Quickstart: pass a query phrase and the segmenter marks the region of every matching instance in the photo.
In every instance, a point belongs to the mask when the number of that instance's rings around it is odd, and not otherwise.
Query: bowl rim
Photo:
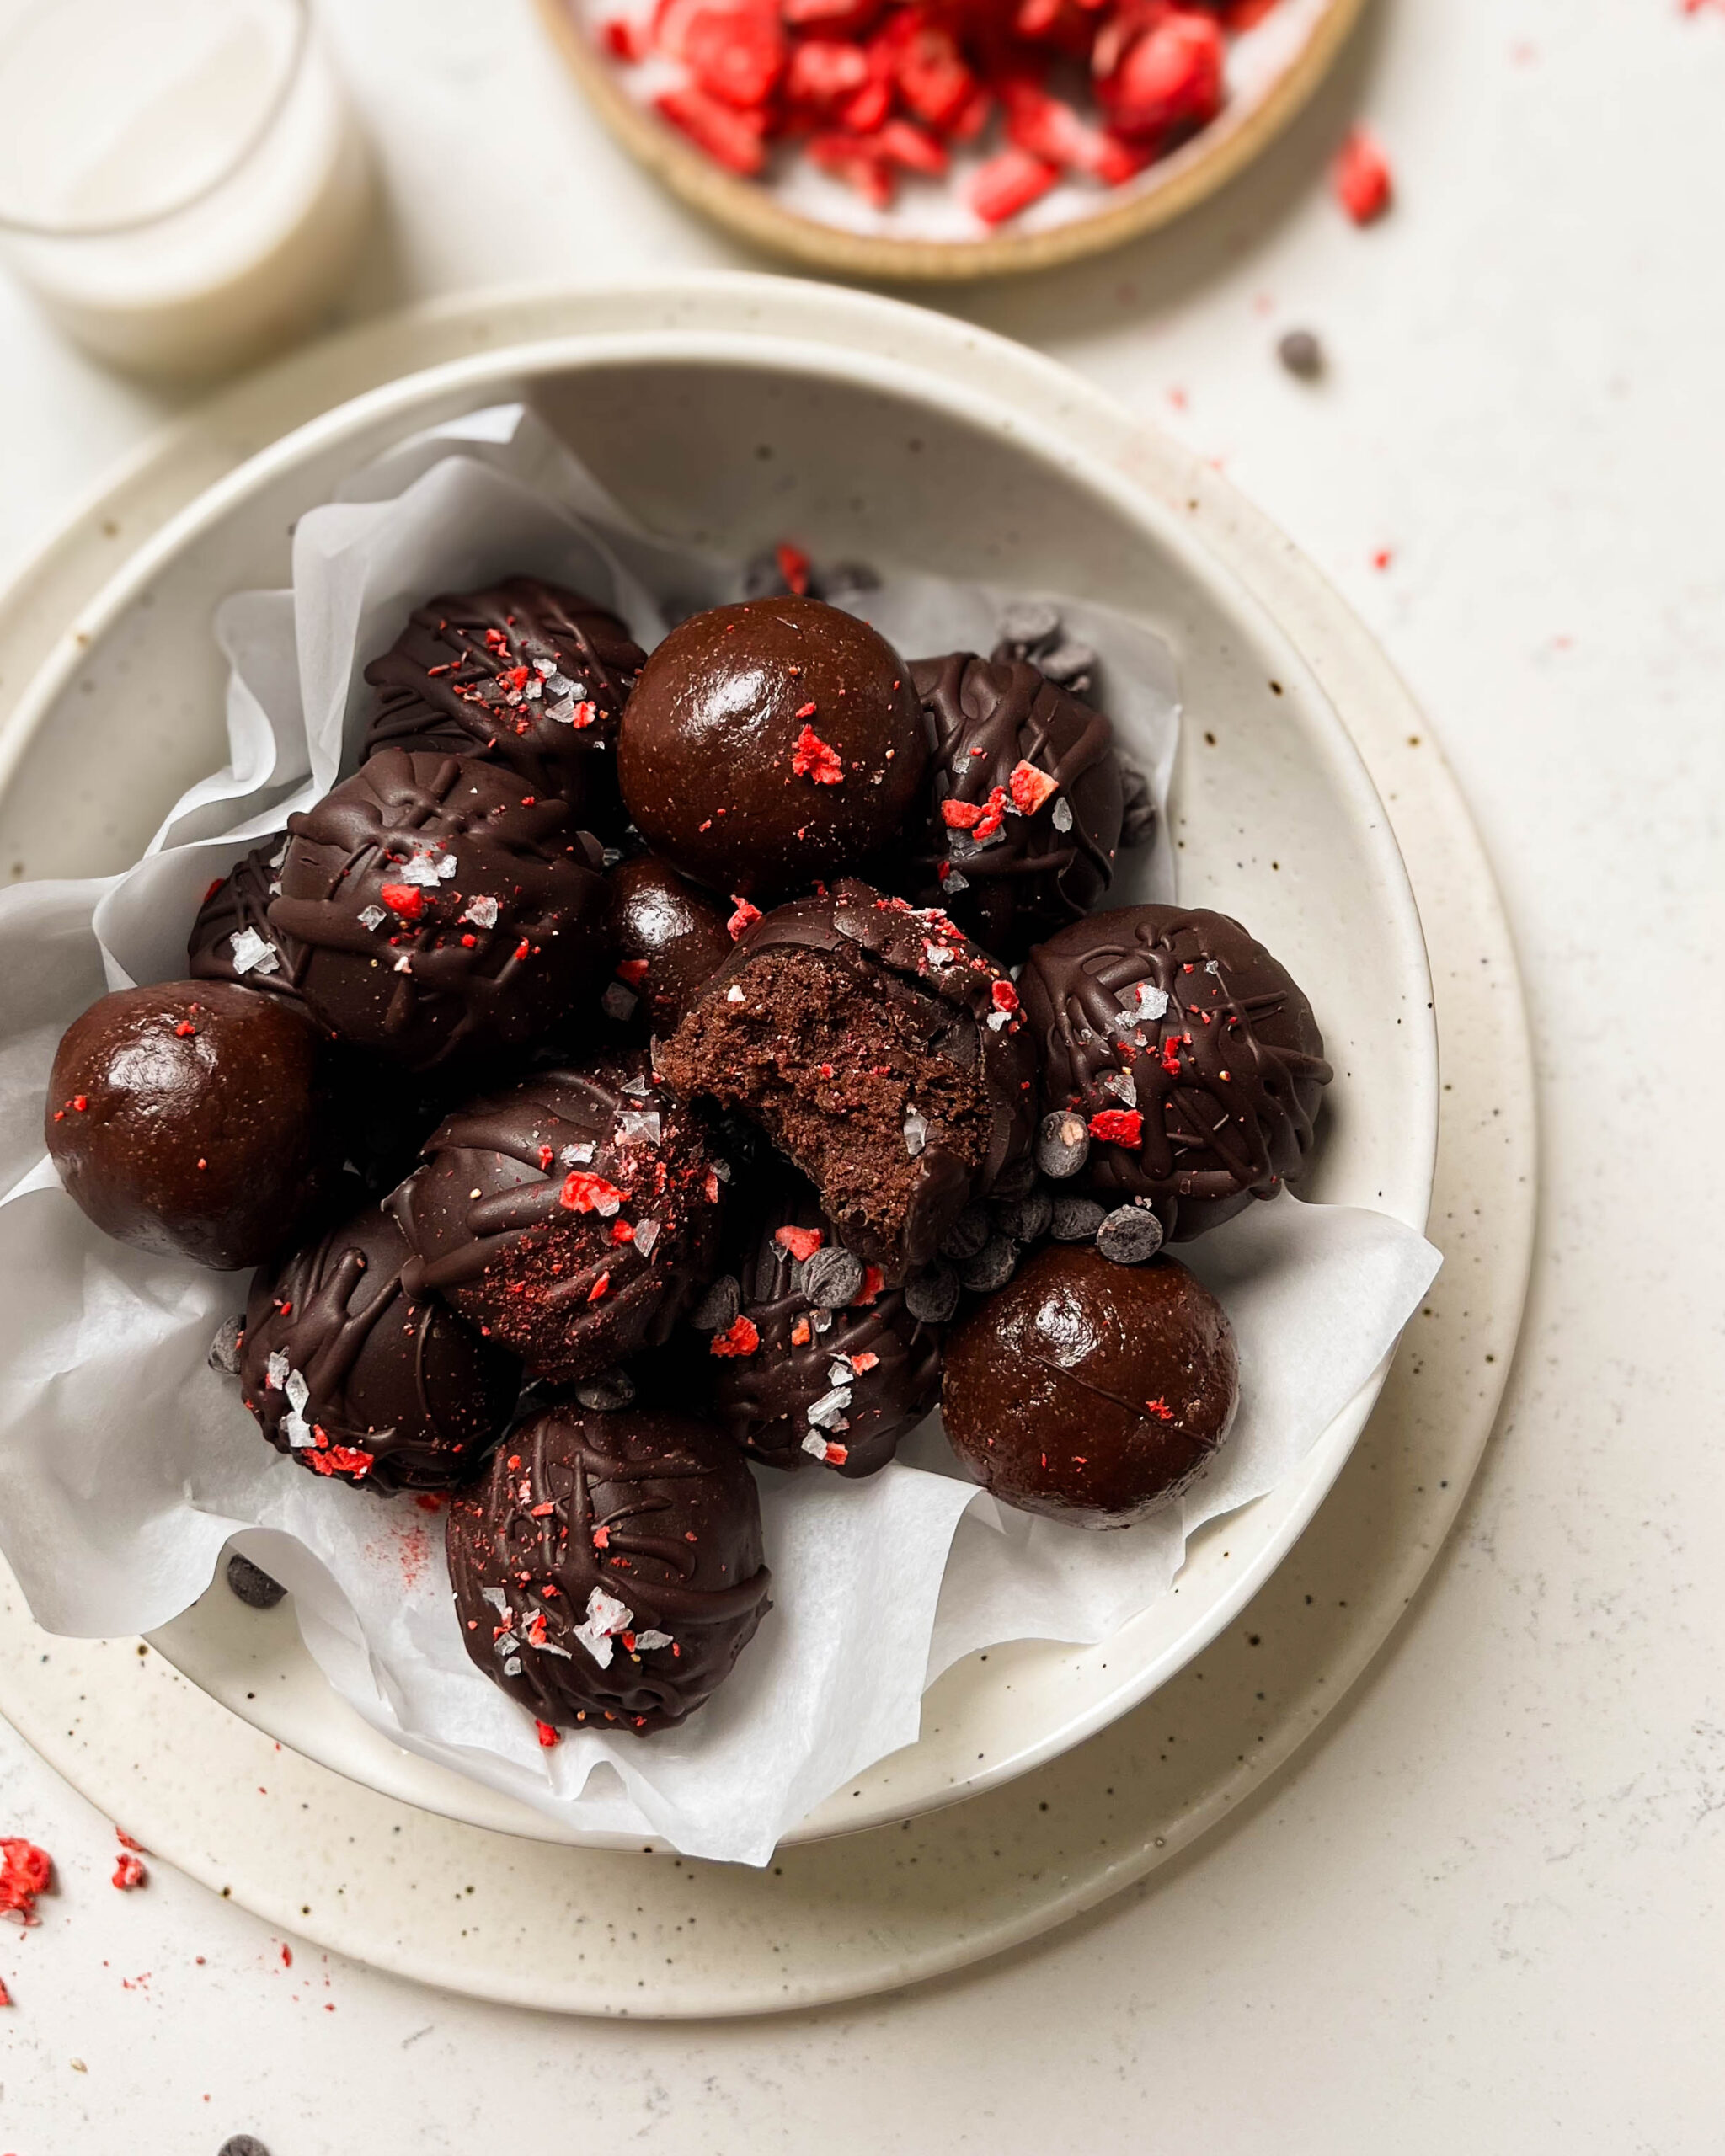
[[[1258,99],[1224,111],[1192,139],[1152,167],[1131,192],[1098,196],[1098,206],[1045,231],[994,232],[972,240],[930,240],[850,231],[788,208],[760,183],[726,171],[630,95],[566,0],[535,0],[542,24],[570,73],[611,135],[634,159],[688,205],[751,243],[825,273],[905,282],[959,281],[1028,273],[1089,257],[1162,227],[1206,200],[1259,156],[1309,102],[1341,54],[1365,9],[1366,0],[1326,0],[1303,42]]]
[[[1413,891],[1375,788],[1347,729],[1287,631],[1165,500],[1049,424],[1031,402],[1021,406],[974,378],[948,377],[902,358],[809,335],[660,326],[610,332],[574,332],[473,354],[384,382],[312,418],[240,464],[170,518],[111,578],[20,698],[0,739],[0,790],[77,668],[164,567],[256,492],[306,459],[395,419],[420,425],[531,390],[534,377],[631,360],[737,366],[771,358],[803,371],[938,406],[968,424],[990,419],[1016,440],[1112,499],[1120,512],[1156,536],[1231,611],[1254,615],[1283,642],[1307,692],[1300,702],[1322,718],[1331,768],[1375,837],[1384,897],[1393,905],[1403,958],[1429,988],[1429,974]],[[1291,1550],[1348,1456],[1388,1370],[1389,1356],[1276,1492],[1288,1506],[1274,1534],[1169,1648],[1082,1712],[959,1783],[839,1812],[837,1791],[783,1836],[791,1844],[909,1817],[996,1785],[1056,1756],[1122,1715],[1204,1651]],[[641,1848],[640,1839],[567,1827],[445,1768],[435,1779],[479,1798],[481,1816],[428,1801],[424,1790],[393,1790],[411,1801],[486,1825],[585,1846]],[[1379,1201],[1381,1208],[1423,1230],[1429,1209],[1438,1123],[1435,1026],[1427,995],[1420,1123],[1427,1140]],[[844,307],[935,323],[974,358],[980,342],[1007,354],[1040,388],[1074,381],[1058,364],[964,324],[862,295],[833,293]],[[176,1657],[170,1636],[152,1634],[152,1642],[200,1689],[213,1689]],[[226,1705],[277,1735],[238,1700],[216,1689]],[[1081,1656],[1112,1644],[1087,1648],[1043,1644],[1054,1652]],[[684,280],[646,280],[650,289],[673,293]],[[350,1765],[323,1755],[323,1763],[363,1780]],[[433,1764],[403,1753],[413,1771]],[[1083,383],[1085,396],[1108,403]]]

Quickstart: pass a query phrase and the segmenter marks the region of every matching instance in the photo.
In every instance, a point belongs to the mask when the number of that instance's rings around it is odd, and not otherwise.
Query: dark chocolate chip
[[[597,1373],[574,1386],[575,1396],[581,1406],[591,1411],[602,1412],[617,1412],[631,1406],[636,1398],[636,1385],[627,1371],[620,1367],[613,1367]]]
[[[912,1317],[923,1323],[941,1324],[950,1319],[958,1307],[961,1283],[956,1272],[949,1266],[938,1264],[907,1280],[903,1291],[905,1307]]]
[[[1086,1196],[1058,1198],[1054,1203],[1050,1226],[1054,1239],[1065,1242],[1078,1242],[1092,1239],[1107,1215],[1103,1204]]]
[[[237,1378],[240,1374],[240,1344],[244,1332],[244,1315],[242,1311],[226,1321],[212,1342],[206,1358],[209,1367],[221,1374]]]
[[[943,1255],[961,1262],[975,1257],[984,1247],[990,1237],[990,1225],[986,1207],[975,1201],[965,1207],[940,1246]]]
[[[277,1581],[242,1555],[234,1552],[229,1558],[226,1572],[227,1582],[232,1593],[247,1606],[261,1610],[275,1607],[285,1597],[286,1591]]]
[[[1315,334],[1305,329],[1295,329],[1285,334],[1277,344],[1277,355],[1283,366],[1298,378],[1308,381],[1316,379],[1324,371],[1325,360],[1322,345]]]
[[[725,1331],[734,1323],[741,1310],[741,1294],[739,1282],[733,1275],[723,1274],[714,1280],[703,1294],[690,1321],[696,1330],[713,1332]]]
[[[863,1286],[864,1267],[861,1260],[846,1249],[830,1245],[815,1251],[803,1267],[802,1292],[816,1309],[835,1310],[850,1305]]]
[[[959,1267],[959,1278],[965,1288],[975,1293],[990,1294],[1005,1285],[1017,1267],[1017,1248],[1010,1237],[999,1235],[990,1235],[977,1253],[965,1260]]]
[[[991,1198],[1002,1201],[1018,1200],[1028,1195],[1034,1185],[1036,1177],[1034,1161],[1027,1152],[1001,1171],[996,1178],[991,1193]]]
[[[1068,640],[1061,643],[1038,659],[1039,669],[1046,678],[1078,692],[1088,686],[1098,661],[1094,648],[1078,642]]]
[[[1087,1163],[1090,1150],[1090,1138],[1084,1118],[1071,1111],[1055,1111],[1044,1118],[1039,1127],[1035,1150],[1036,1164],[1044,1174],[1055,1180],[1065,1180],[1079,1173]]]
[[[1028,653],[1060,636],[1061,627],[1060,614],[1050,601],[1039,600],[1021,600],[1009,606],[1000,616],[997,633],[1001,642]]]
[[[1134,1265],[1146,1262],[1157,1254],[1163,1242],[1163,1230],[1155,1214],[1144,1208],[1128,1203],[1108,1214],[1096,1230],[1096,1244],[1100,1255],[1118,1264]]]
[[[1032,1190],[1014,1209],[1014,1218],[1007,1230],[1022,1246],[1034,1243],[1048,1234],[1051,1222],[1054,1203],[1052,1194],[1042,1188]]]

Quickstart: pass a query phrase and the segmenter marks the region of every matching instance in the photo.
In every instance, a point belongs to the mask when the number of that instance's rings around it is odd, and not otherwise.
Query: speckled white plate
[[[1429,980],[1416,908],[1381,800],[1328,697],[1287,635],[1194,532],[1192,515],[1134,487],[1056,424],[995,393],[993,342],[948,324],[953,350],[971,357],[962,380],[868,347],[767,327],[616,327],[613,302],[593,294],[588,332],[477,355],[386,385],[301,427],[222,480],[143,546],[83,615],[76,642],[52,655],[0,737],[5,820],[30,874],[107,867],[132,857],[184,783],[222,760],[222,662],[208,632],[216,603],[238,587],[286,582],[291,526],[339,476],[393,440],[455,413],[525,393],[627,504],[656,529],[745,552],[789,536],[816,552],[930,567],[1021,589],[1078,591],[1150,619],[1174,647],[1189,718],[1171,802],[1184,894],[1238,913],[1288,962],[1314,1001],[1336,1072],[1308,1195],[1375,1207],[1424,1226],[1435,1144],[1438,1083]],[[1019,1641],[962,1661],[927,1695],[921,1738],[824,1802],[788,1838],[798,1841],[901,1819],[1007,1780],[1081,1742],[1165,1682],[1214,1638],[1290,1549],[1346,1459],[1379,1391],[1381,1369],[1276,1492],[1196,1535],[1175,1590],[1094,1648]],[[222,1585],[153,1641],[192,1681],[285,1743],[378,1790],[472,1823],[598,1846],[618,1838],[569,1827],[391,1745],[337,1699],[291,1635],[240,1625]],[[897,318],[900,309],[828,293],[834,318]]]
[[[767,1873],[548,1845],[462,1825],[344,1779],[270,1742],[138,1642],[45,1641],[0,1569],[0,1710],[77,1788],[158,1854],[276,1924],[333,1951],[473,1995],[568,2011],[665,2016],[748,2013],[852,1997],[948,1972],[1066,1920],[1145,1875],[1231,1814],[1314,1732],[1400,1619],[1443,1545],[1489,1435],[1518,1334],[1532,1238],[1535,1144],[1530,1059],[1512,946],[1476,831],[1418,712],[1367,633],[1304,558],[1206,466],[1035,355],[925,313],[777,280],[714,277],[608,295],[611,327],[754,327],[868,350],[962,383],[985,368],[992,390],[1180,516],[1280,625],[1330,696],[1376,782],[1411,873],[1430,950],[1444,1070],[1430,1233],[1447,1259],[1339,1481],[1284,1563],[1203,1653],[1151,1699],[1057,1761],[916,1821],[787,1849]],[[24,742],[19,692],[45,659],[76,662],[86,609],[118,562],[222,472],[302,419],[409,365],[565,332],[590,313],[586,296],[556,289],[449,301],[360,329],[228,391],[152,443],[87,502],[0,600],[0,752],[10,745],[20,785],[0,802],[0,873],[76,872],[29,811],[47,802],[67,745]],[[291,1616],[244,1617],[259,1675],[293,1682]],[[117,864],[135,841],[123,814],[93,801],[75,839]]]

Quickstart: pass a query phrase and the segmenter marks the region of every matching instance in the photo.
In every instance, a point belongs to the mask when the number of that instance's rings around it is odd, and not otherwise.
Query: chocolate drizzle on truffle
[[[1309,1002],[1283,967],[1232,919],[1215,912],[1149,905],[1095,915],[1065,930],[1033,951],[1018,983],[1041,1050],[1044,1107],[1081,1112],[1092,1142],[1082,1179],[1092,1190],[1149,1200],[1170,1235],[1185,1241],[1239,1212],[1252,1198],[1268,1198],[1299,1174],[1311,1150],[1322,1091],[1332,1076]]]
[[[515,1358],[465,1325],[435,1299],[412,1299],[401,1283],[409,1248],[397,1224],[373,1203],[278,1267],[260,1269],[250,1292],[240,1369],[244,1401],[271,1444],[311,1470],[387,1493],[444,1489],[472,1478],[515,1400],[521,1370]]]
[[[219,980],[257,990],[298,1003],[302,1001],[295,980],[299,956],[291,940],[270,925],[267,908],[280,889],[279,871],[285,861],[288,842],[285,835],[269,838],[241,858],[225,878],[206,897],[197,915],[188,944],[189,973],[193,979]]]
[[[769,1607],[770,1575],[763,1564],[758,1498],[747,1464],[718,1431],[685,1416],[629,1410],[602,1415],[563,1405],[517,1427],[497,1452],[483,1488],[452,1502],[446,1539],[456,1609],[470,1657],[502,1689],[545,1722],[563,1727],[590,1721],[646,1733],[678,1723],[702,1703],[729,1671]]]
[[[940,912],[915,909],[848,878],[825,894],[780,907],[752,926],[658,1059],[662,1075],[685,1094],[706,1094],[745,1111],[813,1182],[845,1243],[895,1283],[932,1262],[946,1233],[969,1199],[985,1195],[1027,1153],[1033,1125],[1033,1061],[1012,983]]]
[[[606,971],[609,944],[601,850],[562,799],[525,794],[516,776],[477,758],[385,749],[311,808],[288,819],[291,841],[268,922],[293,953],[293,982],[318,1018],[343,1038],[381,1050],[416,1070],[531,1043],[555,1029]]]
[[[651,1083],[644,1056],[600,1062],[588,1070],[544,1070],[447,1118],[425,1145],[426,1162],[387,1202],[416,1252],[403,1277],[409,1294],[441,1294],[458,1312],[517,1352],[537,1374],[563,1383],[585,1378],[665,1339],[694,1289],[708,1276],[717,1246],[722,1189],[718,1161],[697,1118]]]
[[[1033,943],[1089,912],[1109,888],[1121,833],[1124,782],[1109,721],[1022,659],[989,659],[959,653],[914,664],[912,675],[932,738],[927,819],[907,866],[907,889],[921,904],[940,903],[976,941],[999,955],[1017,958]]]
[[[364,679],[379,692],[363,753],[391,747],[484,755],[515,771],[539,793],[562,792],[597,828],[610,829],[617,808],[613,753],[621,712],[646,656],[616,615],[580,594],[524,575],[475,594],[441,595],[416,610],[391,650],[366,666]]]

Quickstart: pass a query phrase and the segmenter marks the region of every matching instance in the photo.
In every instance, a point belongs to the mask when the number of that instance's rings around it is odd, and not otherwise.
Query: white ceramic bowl
[[[682,328],[606,335],[604,294],[594,294],[593,334],[489,353],[391,383],[299,429],[216,485],[135,557],[33,686],[0,740],[0,827],[35,830],[30,873],[96,873],[130,862],[181,788],[223,759],[222,664],[209,631],[215,604],[233,589],[288,582],[291,526],[345,472],[404,435],[479,405],[526,395],[632,510],[665,533],[746,552],[793,531],[811,548],[1094,599],[1144,617],[1175,649],[1188,718],[1170,804],[1184,897],[1237,913],[1288,962],[1314,1001],[1337,1072],[1307,1195],[1375,1207],[1423,1229],[1429,1201],[1438,1110],[1435,1038],[1420,922],[1383,808],[1343,728],[1290,641],[1171,510],[988,390],[991,340],[954,323],[943,331],[965,357],[957,379],[836,344]],[[1095,1648],[1021,1642],[959,1663],[927,1696],[921,1739],[821,1805],[789,1839],[813,1838],[913,1815],[1018,1774],[1081,1741],[1165,1682],[1211,1641],[1294,1545],[1346,1459],[1379,1391],[1380,1370],[1278,1491],[1199,1532],[1173,1593]],[[152,1641],[193,1682],[280,1741],[372,1787],[472,1823],[549,1839],[592,1840],[387,1743],[334,1696],[286,1625],[238,1628],[219,1587]],[[830,294],[836,315],[886,304]]]

